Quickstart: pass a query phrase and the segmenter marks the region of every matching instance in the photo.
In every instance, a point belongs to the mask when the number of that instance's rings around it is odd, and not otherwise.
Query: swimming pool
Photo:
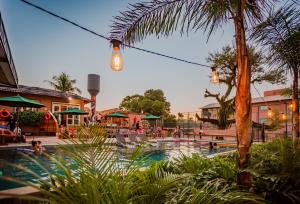
[[[25,167],[28,167],[36,173],[42,177],[47,178],[47,175],[39,166],[29,159],[25,157],[16,150],[14,149],[7,149],[5,150],[0,150],[0,172],[3,174],[0,174],[0,190],[9,189],[19,187],[22,185],[11,182],[1,180],[1,176],[9,176],[28,181],[33,182],[37,182],[35,178],[32,175],[17,168],[5,165],[6,161],[13,164],[20,164]],[[201,145],[195,142],[163,142],[157,147],[153,147],[149,149],[142,154],[141,159],[146,158],[148,159],[143,164],[144,166],[148,166],[152,163],[157,161],[166,160],[171,160],[183,154],[188,155],[195,153],[199,153],[205,155],[232,150],[232,148],[220,148],[215,151],[210,153],[206,146]],[[115,152],[118,159],[119,165],[124,165],[130,156],[130,149],[122,148],[118,147]],[[47,157],[43,156],[39,156],[38,159],[42,162],[46,163],[49,169],[55,169],[55,163],[50,161]],[[47,151],[50,155],[54,155],[59,154],[59,151],[54,147],[47,147]]]

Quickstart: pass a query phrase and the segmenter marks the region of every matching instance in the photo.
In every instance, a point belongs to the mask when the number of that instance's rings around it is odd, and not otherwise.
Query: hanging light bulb
[[[212,66],[211,71],[212,69],[211,78],[211,82],[215,84],[219,83],[219,74],[214,66],[213,68]]]
[[[123,60],[122,56],[120,52],[120,46],[121,42],[118,40],[113,39],[112,41],[111,39],[111,42],[113,46],[113,50],[111,60],[111,68],[115,71],[121,71],[123,68]]]
[[[267,113],[268,117],[271,118],[274,114],[272,110],[270,108]]]
[[[281,113],[281,118],[282,120],[286,120],[287,119],[287,115],[283,113]]]

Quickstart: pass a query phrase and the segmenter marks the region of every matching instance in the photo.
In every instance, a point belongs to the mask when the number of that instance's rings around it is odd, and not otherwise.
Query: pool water
[[[17,150],[13,149],[8,149],[4,150],[0,150],[0,186],[0,190],[10,189],[11,188],[21,187],[22,185],[11,182],[5,181],[1,179],[2,176],[9,176],[23,180],[33,182],[37,182],[35,178],[30,174],[17,168],[10,166],[8,166],[4,163],[20,164],[25,167],[28,167],[43,178],[47,178],[47,174],[35,163],[21,154]],[[143,166],[148,166],[157,161],[167,160],[171,160],[178,157],[182,155],[182,154],[190,156],[194,153],[200,153],[204,155],[210,154],[207,147],[199,145],[199,143],[191,142],[162,142],[159,147],[152,147],[143,154],[140,159],[146,158],[145,162],[143,162]],[[116,155],[117,156],[119,165],[125,165],[128,160],[130,156],[130,149],[126,148],[117,148]],[[55,164],[46,157],[44,156],[35,156],[49,169],[55,169]],[[51,155],[59,154],[59,151],[55,147],[47,148],[47,153]],[[221,148],[217,151],[212,153],[227,151],[233,149],[227,148]]]

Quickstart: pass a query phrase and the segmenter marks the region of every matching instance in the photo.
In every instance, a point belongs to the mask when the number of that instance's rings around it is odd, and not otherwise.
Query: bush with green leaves
[[[18,120],[21,126],[39,126],[41,123],[44,117],[44,113],[42,112],[33,111],[29,110],[26,110],[22,112],[19,112]]]
[[[279,138],[271,142],[263,144],[255,145],[252,148],[251,165],[250,170],[254,177],[254,181],[255,189],[258,194],[261,194],[271,203],[277,204],[282,203],[288,204],[289,203],[300,203],[300,150],[298,147],[294,152],[292,142],[289,138]]]

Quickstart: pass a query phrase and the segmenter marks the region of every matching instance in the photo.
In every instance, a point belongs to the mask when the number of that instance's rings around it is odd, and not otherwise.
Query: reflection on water
[[[174,158],[180,157],[182,154],[190,156],[194,153],[200,153],[204,155],[208,155],[209,153],[207,145],[200,145],[200,143],[192,142],[161,142],[157,143],[153,143],[152,145],[145,145],[142,149],[142,153],[133,164],[143,167],[147,167],[152,163],[157,161],[166,160],[171,160]],[[36,182],[36,178],[35,178],[30,174],[13,166],[9,166],[5,165],[6,162],[14,164],[20,164],[26,167],[28,167],[36,173],[45,179],[47,178],[47,173],[33,161],[25,157],[15,150],[0,150],[0,172],[4,176],[10,176],[24,180],[32,182]],[[114,147],[112,149],[112,153],[117,161],[118,166],[122,168],[127,165],[130,161],[132,154],[134,150],[131,148],[126,148]],[[44,156],[37,156],[38,160],[49,170],[54,171],[56,168],[56,164]],[[4,181],[0,179],[0,190],[8,189],[11,188],[20,187],[21,185],[15,183]],[[49,154],[54,156],[59,155],[64,156],[64,158],[68,160],[69,163],[74,163],[71,158],[61,155],[62,152],[54,148],[47,148]],[[228,149],[218,149],[217,152],[230,150]]]

